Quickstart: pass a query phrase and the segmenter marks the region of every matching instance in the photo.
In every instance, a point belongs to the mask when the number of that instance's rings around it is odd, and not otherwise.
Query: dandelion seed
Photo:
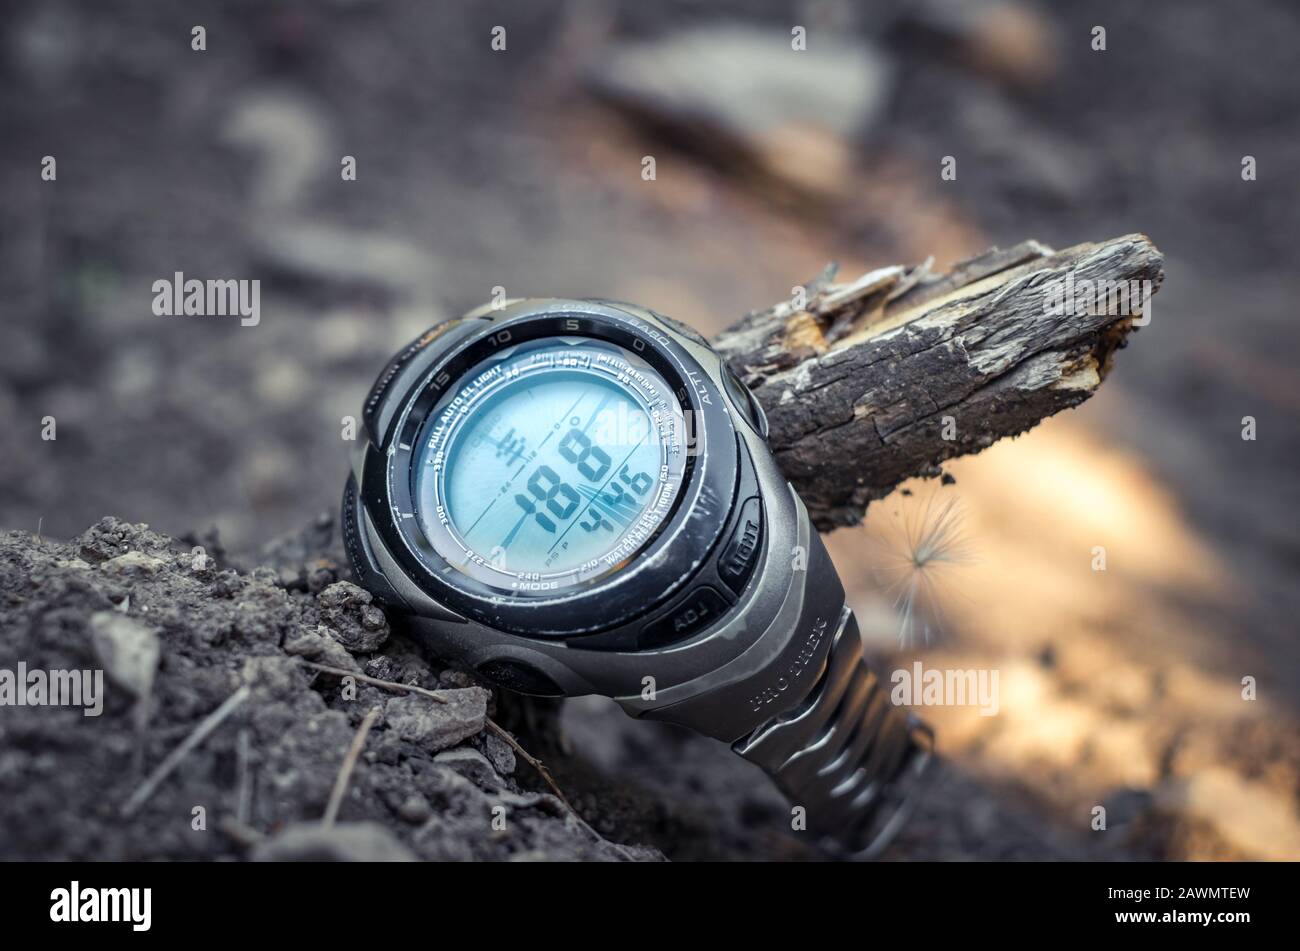
[[[872,567],[894,597],[894,605],[899,621],[899,643],[902,648],[920,642],[928,644],[942,629],[942,603],[951,569],[971,561],[972,554],[963,531],[963,515],[956,497],[939,501],[935,492],[923,502],[894,512],[889,525],[872,538],[876,564]]]

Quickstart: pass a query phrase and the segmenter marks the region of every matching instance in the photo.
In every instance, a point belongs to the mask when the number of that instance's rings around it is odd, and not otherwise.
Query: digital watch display
[[[602,693],[634,716],[677,722],[729,743],[736,752],[767,770],[825,847],[841,854],[877,855],[907,816],[913,786],[931,758],[931,733],[889,699],[887,686],[868,668],[844,590],[801,501],[783,477],[768,447],[762,408],[702,337],[679,323],[634,305],[594,300],[519,300],[440,324],[395,355],[364,403],[366,437],[343,496],[344,541],[359,582],[431,649],[500,687],[549,697]]]
[[[664,377],[628,350],[591,338],[547,338],[511,347],[468,371],[465,384],[435,405],[421,433],[413,471],[416,512],[422,531],[457,569],[488,584],[522,594],[553,592],[618,569],[644,545],[665,521],[679,494],[687,462],[682,407]]]

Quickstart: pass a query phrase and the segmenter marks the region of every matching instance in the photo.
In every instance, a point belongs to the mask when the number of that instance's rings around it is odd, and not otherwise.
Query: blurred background
[[[1293,78],[1300,14],[1295,4],[946,2],[430,2],[4,3],[0,6],[0,527],[68,537],[110,513],[176,535],[216,528],[228,550],[249,554],[337,506],[350,446],[339,434],[388,355],[432,323],[486,301],[499,286],[510,296],[605,296],[640,302],[715,334],[747,311],[769,307],[836,259],[847,277],[874,266],[934,259],[940,269],[988,247],[1034,238],[1056,247],[1144,231],[1168,257],[1153,313],[1095,399],[1019,438],[948,466],[954,486],[917,485],[874,506],[864,527],[827,538],[872,647],[891,662],[1000,670],[1001,713],[931,708],[949,765],[895,855],[922,858],[1300,858],[1300,612],[1298,274],[1300,239],[1300,87]],[[602,796],[633,789],[628,832],[681,858],[780,854],[749,831],[781,802],[724,749],[665,727],[630,722],[598,699],[569,702],[564,720],[575,763],[556,765]],[[948,571],[926,607],[932,636],[899,646],[897,609],[871,540],[935,496],[957,500],[969,561]],[[261,280],[261,322],[154,316],[152,282],[185,276]],[[1107,832],[1090,828],[1097,804],[1107,806]],[[791,51],[792,27],[806,28],[807,50]],[[356,157],[356,181],[340,177],[342,156]],[[45,155],[57,159],[57,181],[40,178]],[[1257,699],[1242,699],[1242,677],[1257,678]],[[943,157],[956,158],[956,180],[940,179]],[[195,25],[206,28],[206,51],[190,48]],[[40,438],[45,416],[57,420],[57,440]],[[1255,157],[1257,180],[1242,180],[1243,157]],[[1093,571],[1094,546],[1106,548],[1107,570]],[[1244,416],[1256,420],[1257,439],[1242,440]],[[505,51],[492,50],[493,27],[504,26]]]

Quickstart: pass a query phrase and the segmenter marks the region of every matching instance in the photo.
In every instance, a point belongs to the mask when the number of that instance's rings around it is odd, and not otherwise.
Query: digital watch
[[[356,457],[343,499],[343,537],[358,581],[437,653],[502,688],[542,696],[606,695],[633,716],[675,722],[724,741],[770,774],[818,841],[838,854],[877,855],[906,819],[915,783],[932,756],[932,733],[890,698],[888,687],[864,662],[857,625],[833,565],[804,507],[768,449],[766,417],[759,403],[700,335],[673,320],[632,305],[607,301],[529,299],[485,307],[434,327],[395,356],[376,381],[363,406],[367,441]]]

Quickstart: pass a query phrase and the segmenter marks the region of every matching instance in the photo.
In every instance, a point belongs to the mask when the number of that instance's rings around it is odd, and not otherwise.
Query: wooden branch
[[[804,302],[790,301],[748,316],[716,338],[714,344],[762,403],[769,418],[772,450],[821,530],[859,523],[868,504],[912,476],[939,476],[943,460],[983,449],[998,439],[1023,433],[1044,418],[1083,402],[1098,388],[1135,323],[1145,324],[1150,312],[1142,310],[1163,279],[1163,256],[1144,235],[1130,235],[1095,244],[1082,244],[1057,252],[1031,240],[1005,250],[993,249],[936,276],[928,266],[881,268],[847,284],[834,284],[832,267],[808,287]]]

